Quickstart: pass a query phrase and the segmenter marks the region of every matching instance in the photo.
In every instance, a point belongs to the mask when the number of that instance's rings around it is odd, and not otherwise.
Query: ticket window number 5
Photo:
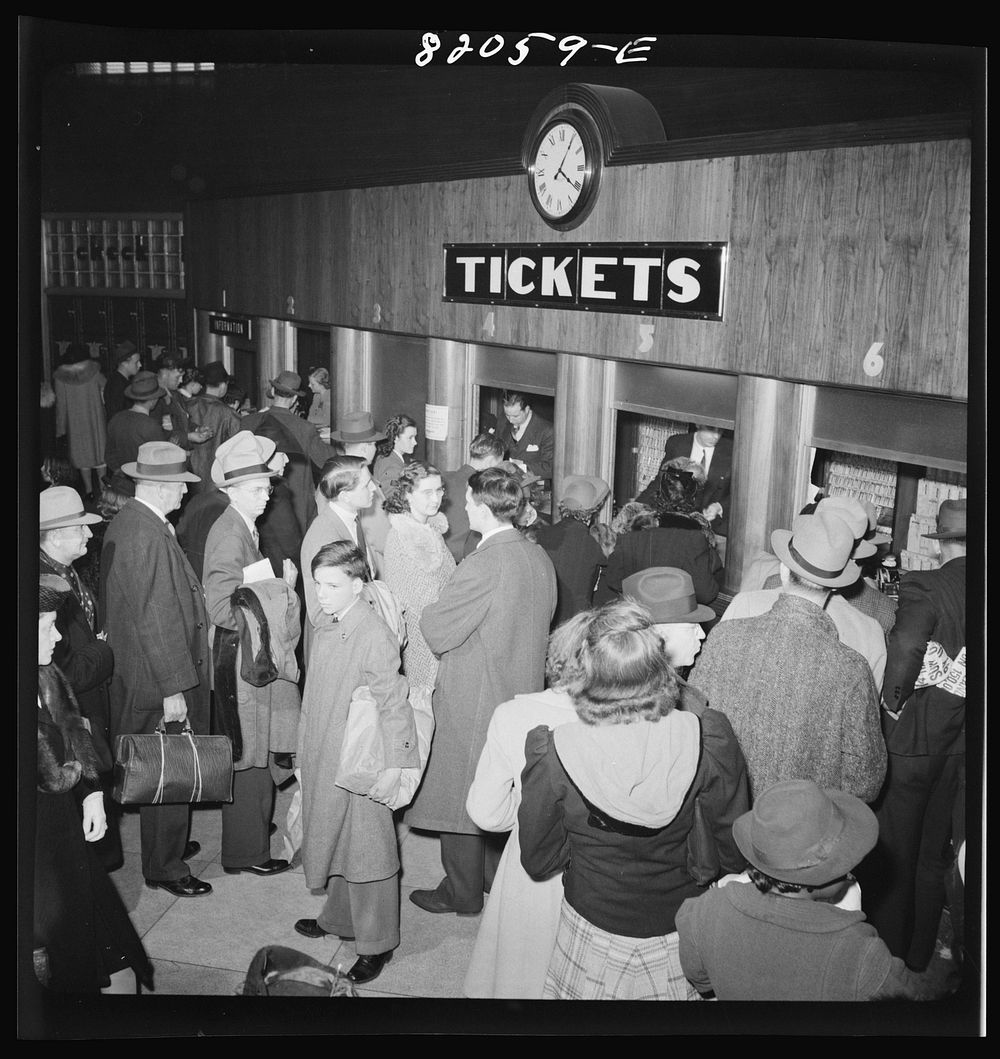
[[[867,352],[863,361],[863,369],[866,375],[870,377],[874,377],[880,375],[883,371],[885,362],[881,352],[884,346],[883,342],[873,342]]]

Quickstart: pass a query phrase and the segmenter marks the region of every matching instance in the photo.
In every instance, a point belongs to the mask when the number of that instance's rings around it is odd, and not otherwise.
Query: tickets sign
[[[678,242],[672,243],[444,244],[444,301],[464,302],[722,320],[728,244],[719,242]]]

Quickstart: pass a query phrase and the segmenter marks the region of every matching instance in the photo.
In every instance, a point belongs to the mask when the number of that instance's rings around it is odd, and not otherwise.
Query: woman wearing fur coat
[[[69,584],[55,575],[44,574],[39,584],[38,675],[38,772],[36,810],[34,936],[36,975],[43,986],[57,992],[137,992],[139,984],[152,988],[152,968],[118,894],[93,848],[108,827],[98,775],[98,760],[90,736],[88,723],[81,715],[71,688],[59,669],[51,663],[53,649],[62,637],[55,626],[56,612],[71,590]]]
[[[391,521],[384,552],[384,579],[404,611],[408,639],[403,649],[403,671],[411,687],[411,697],[417,688],[426,689],[427,697],[434,688],[439,661],[428,646],[418,625],[424,607],[436,600],[456,569],[456,563],[443,538],[448,522],[439,511],[444,492],[440,471],[429,464],[417,461],[406,466],[383,505]]]

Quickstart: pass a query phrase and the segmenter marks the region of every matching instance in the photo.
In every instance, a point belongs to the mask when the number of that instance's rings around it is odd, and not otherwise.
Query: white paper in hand
[[[243,584],[251,584],[273,578],[274,574],[272,566],[268,559],[262,559],[243,568]]]

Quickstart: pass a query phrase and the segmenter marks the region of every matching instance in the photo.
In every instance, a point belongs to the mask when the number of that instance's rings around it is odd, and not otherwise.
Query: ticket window
[[[533,415],[545,421],[551,426],[554,421],[554,407],[555,399],[553,395],[534,392],[527,388],[478,386],[477,415],[474,426],[477,433],[490,432],[500,435],[507,425],[503,404],[503,396],[505,392],[514,391],[524,394],[530,406]],[[552,505],[551,497],[552,481],[550,476],[532,488],[532,504],[542,514],[551,515]]]
[[[238,388],[247,396],[244,405],[244,410],[248,409],[258,410],[261,406],[261,397],[259,379],[258,356],[257,351],[243,348],[231,347],[232,365],[230,388]]]
[[[300,400],[301,415],[308,416],[309,408],[315,395],[308,383],[310,375],[319,367],[327,370],[331,393],[335,392],[334,362],[330,330],[299,327],[295,327],[296,347],[296,370],[302,382],[302,389],[307,392]]]

